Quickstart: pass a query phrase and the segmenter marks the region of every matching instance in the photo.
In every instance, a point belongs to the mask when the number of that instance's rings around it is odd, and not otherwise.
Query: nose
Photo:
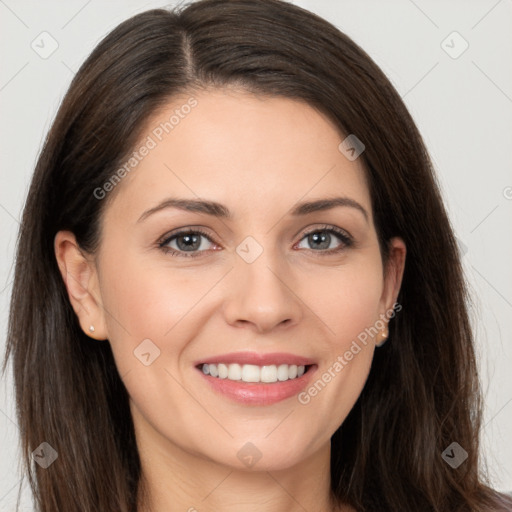
[[[299,297],[300,292],[293,280],[292,274],[284,262],[270,256],[268,251],[264,251],[257,259],[250,264],[241,258],[237,258],[228,286],[230,290],[229,298],[225,303],[224,309],[226,320],[230,325],[241,327],[248,324],[259,333],[271,331],[279,327],[289,327],[298,323],[302,317],[303,313],[302,302]]]

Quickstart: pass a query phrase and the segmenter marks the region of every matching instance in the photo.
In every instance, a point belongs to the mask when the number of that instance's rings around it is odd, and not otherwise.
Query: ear
[[[82,329],[89,337],[99,340],[108,339],[108,334],[106,329],[105,314],[102,304],[97,271],[95,263],[81,251],[72,232],[68,231],[59,231],[56,235],[54,241],[54,248],[58,266],[67,290],[71,304],[78,318]],[[89,329],[91,325],[95,328],[92,333]]]
[[[405,244],[401,238],[395,237],[390,240],[388,245],[389,249],[389,256],[386,268],[384,270],[384,285],[380,302],[380,313],[384,314],[388,311],[392,310],[393,306],[396,302],[401,286],[405,266],[406,252],[406,248]]]

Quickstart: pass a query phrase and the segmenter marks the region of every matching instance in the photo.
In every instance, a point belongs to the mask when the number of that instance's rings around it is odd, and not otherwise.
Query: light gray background
[[[512,343],[512,244],[511,240],[512,190],[512,0],[388,0],[294,0],[297,4],[325,17],[361,45],[383,69],[404,99],[422,134],[433,158],[452,221],[465,254],[463,261],[477,304],[472,313],[478,341],[478,354],[486,405],[483,438],[483,453],[488,459],[493,485],[503,491],[512,491]],[[36,159],[45,135],[74,73],[103,36],[123,20],[143,10],[173,4],[160,1],[30,1],[0,0],[0,109],[1,113],[0,262],[0,349],[3,353],[13,273],[13,259],[20,216]],[[19,479],[18,469],[18,430],[12,393],[11,373],[0,382],[0,511],[13,511]],[[31,48],[32,40],[38,42],[43,31],[47,31],[58,43],[58,49],[45,60]],[[33,510],[26,484],[22,510]],[[454,58],[464,43],[453,31],[458,32],[469,45],[465,52]]]

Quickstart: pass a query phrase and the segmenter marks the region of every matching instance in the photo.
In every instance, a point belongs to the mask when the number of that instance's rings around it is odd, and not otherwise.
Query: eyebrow
[[[171,208],[194,212],[202,213],[216,217],[229,220],[234,217],[227,207],[215,201],[173,198],[168,198],[155,206],[145,211],[138,219],[137,223],[142,221],[151,215],[164,209]],[[298,203],[289,213],[294,217],[307,215],[316,212],[329,210],[338,207],[350,207],[355,209],[362,213],[368,223],[369,215],[365,208],[359,202],[347,197],[335,197],[306,202]]]

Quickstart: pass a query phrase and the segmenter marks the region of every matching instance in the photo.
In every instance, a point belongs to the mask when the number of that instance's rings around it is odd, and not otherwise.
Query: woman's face
[[[390,259],[398,265],[385,278],[361,159],[338,149],[343,139],[328,119],[304,103],[282,98],[259,97],[243,92],[216,90],[177,98],[151,119],[137,149],[141,161],[123,177],[102,220],[102,244],[96,261],[98,314],[96,333],[109,339],[120,374],[130,395],[133,418],[139,437],[153,440],[164,450],[170,447],[231,467],[248,468],[257,460],[257,469],[280,469],[299,463],[325,446],[354,405],[367,379],[377,338],[372,338],[397,298],[405,250],[400,240],[394,240]],[[235,361],[226,354],[268,356],[267,360],[240,358],[240,367],[227,365],[230,379],[206,375],[199,365],[206,361],[223,364]],[[221,205],[181,208],[170,205],[170,199]],[[279,378],[275,383],[235,382],[240,369],[247,380]],[[311,366],[302,377],[290,379],[301,362]],[[322,209],[322,201],[345,198],[337,205]],[[182,230],[204,232],[178,235]],[[225,371],[216,365],[210,373]]]

